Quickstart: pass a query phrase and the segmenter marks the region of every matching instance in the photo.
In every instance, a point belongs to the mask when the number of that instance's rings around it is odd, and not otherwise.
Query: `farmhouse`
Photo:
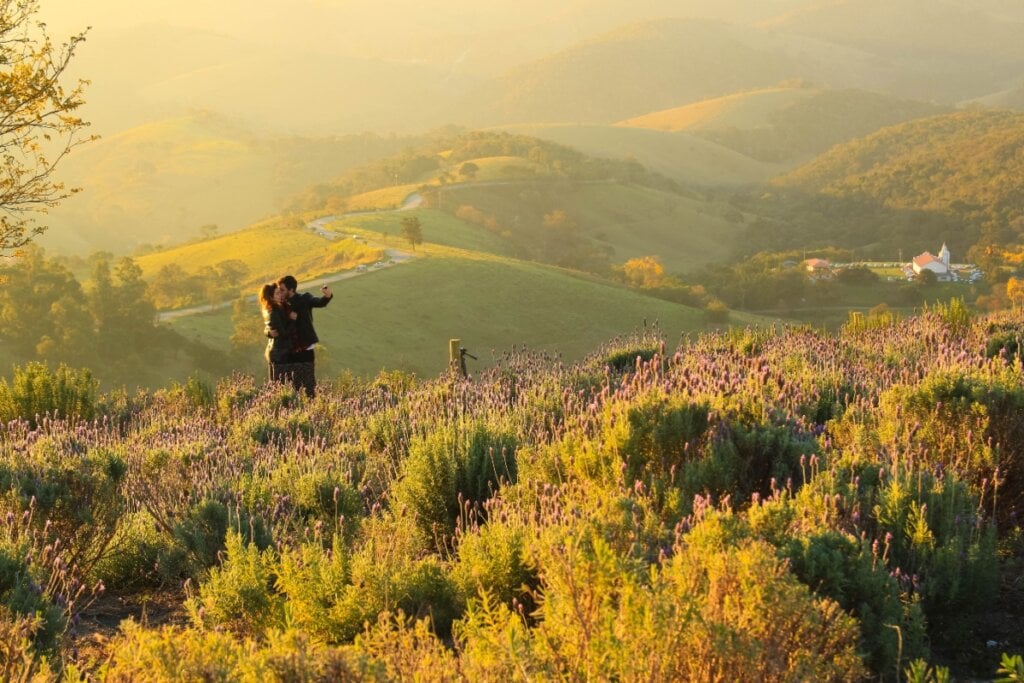
[[[938,256],[933,255],[927,251],[913,259],[912,263],[912,267],[915,274],[919,274],[925,270],[928,270],[934,273],[940,281],[947,281],[952,279],[952,272],[950,266],[950,261],[951,255],[945,243],[943,243]]]
[[[830,270],[831,266],[830,262],[824,259],[816,258],[804,260],[804,265],[807,271],[812,273],[826,271]]]

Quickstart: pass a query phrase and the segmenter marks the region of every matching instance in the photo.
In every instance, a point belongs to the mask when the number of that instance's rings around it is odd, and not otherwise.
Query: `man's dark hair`
[[[297,280],[291,275],[286,275],[278,280],[277,284],[289,290],[293,291],[297,290]]]

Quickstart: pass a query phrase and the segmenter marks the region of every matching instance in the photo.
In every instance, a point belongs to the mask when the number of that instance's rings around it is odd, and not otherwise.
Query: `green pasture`
[[[702,200],[639,186],[613,185],[581,185],[573,192],[565,194],[571,211],[589,235],[613,248],[612,262],[620,264],[631,258],[652,255],[658,256],[668,272],[685,272],[728,259],[743,227],[743,217],[737,213],[727,217],[722,209]]]
[[[382,242],[399,249],[409,249],[408,242],[399,238],[402,219],[415,216],[421,223],[424,240],[429,243],[501,255],[509,255],[510,246],[505,240],[481,227],[464,221],[448,213],[432,209],[416,209],[402,212],[389,212],[345,217],[330,224],[328,228],[338,232],[364,233],[368,239]]]
[[[382,258],[383,252],[379,249],[351,239],[332,241],[317,235],[306,229],[301,221],[272,219],[238,232],[145,255],[136,259],[146,278],[150,278],[165,265],[177,264],[188,272],[195,272],[206,266],[213,266],[225,260],[236,259],[242,261],[249,269],[248,282],[261,282],[288,272],[305,279],[336,272],[364,263],[371,263]]]
[[[505,185],[462,186],[445,191],[444,209],[453,212],[461,205],[470,205],[498,218],[502,225],[514,230],[517,223],[527,220],[539,223],[545,213],[558,209],[565,210],[587,236],[609,249],[611,263],[621,264],[633,257],[658,256],[668,273],[685,272],[728,258],[744,224],[744,217],[737,212],[695,196],[682,195],[638,186],[602,182],[598,183],[565,183],[556,187],[538,187],[529,183],[512,183]]]
[[[615,336],[658,321],[673,348],[682,333],[704,329],[702,311],[649,297],[630,290],[581,277],[568,271],[515,260],[460,255],[452,251],[439,250],[428,257],[388,267],[336,283],[333,304],[315,312],[316,327],[325,349],[320,354],[329,373],[347,369],[365,376],[383,369],[400,369],[430,377],[446,368],[448,340],[456,337],[481,360],[470,365],[479,369],[491,363],[492,353],[522,346],[559,353],[568,360],[578,359]],[[172,324],[180,333],[218,348],[228,349],[231,330],[230,311],[222,310],[216,313],[178,319]],[[735,323],[754,322],[756,318],[739,316]]]
[[[346,200],[345,204],[347,211],[365,211],[386,210],[398,208],[407,197],[416,191],[419,185],[415,184],[408,185],[398,185],[379,189],[352,196]]]
[[[510,168],[517,172],[528,171],[532,173],[542,173],[543,169],[535,163],[518,156],[496,156],[476,158],[454,165],[453,170],[457,173],[463,164],[471,162],[477,166],[478,170],[474,176],[474,181],[498,181],[508,178]]]
[[[893,282],[880,282],[867,285],[852,285],[830,284],[829,300],[826,305],[811,304],[797,308],[772,309],[763,313],[810,324],[834,331],[847,322],[851,311],[867,314],[875,307],[884,304],[893,312],[903,317],[908,317],[920,314],[924,307],[959,298],[970,306],[984,290],[981,286],[962,283],[937,283],[926,286],[901,280]]]

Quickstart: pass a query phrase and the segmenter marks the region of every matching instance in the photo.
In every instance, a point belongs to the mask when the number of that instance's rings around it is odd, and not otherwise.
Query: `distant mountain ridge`
[[[722,22],[698,19],[664,19],[633,24],[577,44],[541,60],[528,64],[476,89],[466,97],[467,121],[472,125],[503,125],[525,123],[608,123],[663,108],[778,82],[802,74],[798,59],[760,46],[747,35],[748,31]]]
[[[808,159],[836,144],[860,137],[890,125],[943,112],[949,109],[928,103],[906,100],[860,90],[833,90],[796,85],[757,89],[645,115],[621,122],[620,126],[692,133],[763,162],[774,163]]]
[[[1024,63],[1002,30],[997,38],[1003,52],[981,53],[983,39],[965,40],[964,52],[941,50],[926,41],[907,49],[900,32],[880,31],[875,42],[867,40],[879,16],[886,16],[873,0],[855,0],[864,4],[865,17],[839,15],[851,26],[843,31],[816,30],[825,10],[816,5],[755,25],[741,25],[700,18],[665,18],[635,23],[582,41],[472,88],[458,100],[463,122],[473,127],[530,124],[606,124],[744,91],[774,87],[783,82],[803,81],[830,90],[854,89],[879,93],[904,100],[915,99],[950,105],[964,98],[990,93],[1024,72]],[[990,16],[953,7],[940,16],[943,28],[959,19],[966,31],[980,31],[999,23]],[[890,13],[906,24],[912,15],[901,10]],[[900,0],[899,7],[918,0]]]
[[[102,250],[125,254],[142,244],[176,244],[195,236],[203,225],[217,225],[221,232],[234,230],[279,211],[291,193],[369,160],[395,153],[416,139],[364,135],[312,138],[255,135],[234,119],[206,112],[130,128],[80,148],[62,164],[60,177],[67,185],[83,187],[83,191],[49,212],[44,222],[50,226],[40,241],[45,247],[68,253]]]

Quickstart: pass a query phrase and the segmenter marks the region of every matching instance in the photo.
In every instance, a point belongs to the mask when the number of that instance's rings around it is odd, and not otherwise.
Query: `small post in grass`
[[[454,371],[460,371],[465,377],[465,373],[462,368],[460,348],[461,346],[461,339],[449,339],[449,367]]]
[[[461,339],[449,339],[449,363],[452,370],[460,373],[463,378],[468,376],[465,360],[466,356],[477,361],[477,357],[468,352],[467,348],[461,347]]]

